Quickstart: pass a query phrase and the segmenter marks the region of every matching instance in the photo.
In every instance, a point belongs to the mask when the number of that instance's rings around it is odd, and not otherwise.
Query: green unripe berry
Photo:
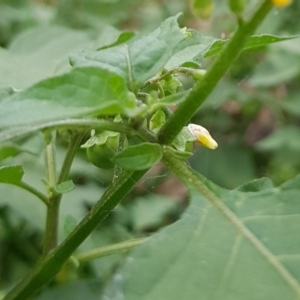
[[[86,150],[88,159],[96,166],[100,168],[106,169],[110,169],[114,167],[114,163],[112,160],[114,156],[115,156],[117,151],[118,141],[119,136],[116,136],[112,137],[108,137],[106,143],[104,144],[99,145],[95,144],[92,146],[87,148]]]

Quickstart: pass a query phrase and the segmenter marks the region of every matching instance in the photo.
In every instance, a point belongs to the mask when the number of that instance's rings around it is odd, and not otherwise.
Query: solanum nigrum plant
[[[62,74],[41,80],[21,90],[17,90],[10,87],[1,91],[0,110],[0,143],[5,142],[38,132],[43,133],[46,176],[45,181],[46,188],[43,192],[23,180],[24,171],[22,165],[8,165],[0,167],[0,182],[16,186],[26,190],[44,203],[47,213],[43,250],[39,261],[29,274],[19,282],[7,293],[4,299],[28,299],[58,273],[83,261],[106,255],[102,253],[128,249],[140,244],[98,297],[106,299],[300,299],[298,261],[300,241],[297,226],[299,220],[298,205],[295,201],[299,191],[299,176],[276,188],[266,180],[258,180],[231,191],[222,188],[210,182],[189,167],[185,162],[192,154],[191,143],[196,141],[207,148],[216,149],[218,144],[201,124],[192,124],[190,120],[213,90],[242,50],[249,49],[288,39],[271,35],[253,35],[260,24],[274,6],[286,6],[289,1],[262,0],[249,14],[245,1],[229,1],[229,5],[237,20],[236,30],[227,41],[202,36],[198,31],[178,27],[178,16],[168,18],[154,32],[144,35],[117,39],[114,43],[93,49],[76,50],[70,54],[69,60],[72,67]],[[160,161],[188,187],[190,195],[190,205],[181,220],[146,239],[130,241],[88,253],[74,254],[76,250],[91,233],[97,227],[131,190],[146,171]],[[76,187],[69,177],[70,169],[78,149],[84,149],[88,161],[101,169],[114,169],[111,182],[99,200],[63,241],[58,244],[58,223],[61,200],[64,194]],[[56,132],[67,135],[68,148],[60,169],[56,171]],[[212,1],[195,0],[192,4],[197,14],[204,11],[206,17],[212,9]],[[192,88],[183,88],[182,76],[188,77],[192,83]],[[212,62],[205,71],[203,62],[208,58],[212,58]],[[288,215],[292,217],[286,219],[283,228],[280,221]]]

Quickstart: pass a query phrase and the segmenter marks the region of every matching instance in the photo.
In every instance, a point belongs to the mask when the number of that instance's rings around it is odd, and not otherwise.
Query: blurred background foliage
[[[243,52],[191,122],[207,127],[220,146],[215,152],[195,146],[195,154],[188,162],[198,171],[221,186],[232,189],[252,179],[267,176],[277,185],[298,174],[300,170],[300,38],[252,51]],[[222,38],[229,37],[236,25],[236,18],[230,11],[225,1],[216,0],[213,15],[208,20],[201,20],[194,15],[189,1],[141,0],[0,0],[0,88],[11,87],[22,88],[38,80],[64,71],[69,68],[68,53],[77,49],[94,48],[111,44],[121,31],[147,32],[157,27],[162,20],[179,12],[184,13],[180,20],[181,25],[198,30],[204,35]],[[130,194],[86,241],[80,248],[81,252],[112,243],[147,235],[163,226],[174,222],[186,207],[187,199],[185,188],[171,175],[166,173],[164,166],[158,165],[149,171],[147,175]],[[40,255],[45,219],[45,207],[26,192],[14,187],[1,184],[0,190],[0,290],[5,289],[24,276]],[[60,236],[61,240],[69,233],[102,194],[112,175],[110,171],[98,169],[88,163],[83,149],[77,156],[72,168],[71,176],[77,188],[64,196],[61,209]],[[43,181],[44,173],[43,142],[40,133],[32,136],[0,146],[0,165],[23,164],[25,171],[25,180],[37,188],[45,189]],[[95,285],[93,278],[97,277],[97,288],[101,289],[125,255],[114,255],[84,264],[77,272],[71,271],[59,275],[56,280],[61,283],[76,278],[91,278],[91,285]],[[260,28],[259,32],[280,35],[296,35],[300,33],[300,1],[295,2],[284,10],[274,9]],[[57,166],[61,165],[68,139],[67,134],[59,133],[57,139]],[[39,299],[53,299],[55,292],[46,292]],[[68,295],[77,289],[71,284]],[[204,68],[210,64],[209,60],[203,63]],[[249,10],[255,1],[250,1]],[[21,63],[24,72],[19,72]],[[6,76],[8,71],[12,73],[11,77]]]

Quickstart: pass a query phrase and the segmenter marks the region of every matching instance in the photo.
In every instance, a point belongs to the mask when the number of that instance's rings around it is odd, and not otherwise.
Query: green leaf
[[[135,110],[135,98],[133,94],[128,92],[126,84],[123,78],[116,74],[98,68],[90,67],[74,68],[70,73],[42,81],[25,90],[15,94],[7,98],[0,102],[0,128],[16,126],[34,126],[37,124],[46,124],[54,120],[60,120],[69,117],[81,116],[91,114],[108,114],[112,115],[121,113],[130,114]]]
[[[162,127],[165,122],[165,113],[160,109],[158,109],[151,118],[149,122],[149,126],[150,130],[157,130]]]
[[[236,188],[236,190],[243,192],[257,192],[261,190],[269,188],[273,188],[274,186],[273,181],[268,178],[258,178],[260,179],[255,179]]]
[[[162,150],[160,144],[146,143],[137,145],[131,146],[127,148],[114,157],[114,161],[122,167],[127,170],[143,170],[149,168],[159,161],[162,157]]]
[[[274,132],[262,140],[257,143],[256,146],[259,150],[266,151],[274,151],[282,149],[285,150],[291,150],[299,153],[300,149],[300,130],[298,127],[294,126],[286,126],[284,127],[279,129]]]
[[[129,210],[134,230],[139,231],[153,229],[157,228],[163,224],[165,219],[170,213],[175,212],[177,204],[175,200],[161,195],[149,195],[146,197],[142,197],[135,199],[135,201],[129,208]]]
[[[297,62],[299,61],[299,54],[293,53],[295,52],[285,50],[280,47],[272,47],[269,52],[267,58],[261,63],[256,68],[254,73],[251,77],[249,81],[253,86],[262,87],[267,87],[274,86],[281,83],[289,81],[297,77],[300,73],[300,66]]]
[[[71,64],[77,66],[87,65],[90,66],[96,66],[100,68],[110,70],[119,74],[131,82],[131,81],[138,86],[148,79],[156,75],[165,65],[174,54],[176,52],[176,48],[187,36],[180,29],[177,22],[178,14],[177,16],[169,18],[162,23],[161,26],[151,33],[143,37],[138,37],[131,40],[126,44],[98,51],[82,51],[78,53],[74,53],[70,57]]]
[[[163,300],[168,299],[209,299],[218,300],[241,299],[245,300],[262,299],[267,300],[300,299],[300,264],[299,260],[300,250],[299,226],[300,218],[300,175],[278,188],[266,187],[256,192],[247,193],[239,191],[228,191],[208,183],[214,196],[219,195],[220,199],[217,206],[213,205],[191,188],[191,203],[181,220],[157,233],[143,244],[134,250],[107,290],[105,295],[110,299],[121,299],[117,296],[122,294],[122,299],[138,300],[151,299]],[[229,214],[224,212],[229,210]]]
[[[0,87],[11,86],[15,88],[22,89],[27,87],[42,79],[65,71],[70,69],[68,58],[68,54],[72,51],[79,50],[83,45],[91,47],[92,40],[87,32],[74,30],[57,26],[41,26],[25,31],[20,34],[11,42],[8,50],[0,49]]]
[[[172,143],[175,148],[180,151],[185,151],[186,147],[186,143],[188,142],[192,142],[196,140],[195,136],[186,128],[188,127],[184,127],[174,140],[173,143]]]
[[[91,137],[87,140],[85,144],[81,145],[81,148],[89,148],[95,145],[102,145],[106,143],[107,143],[108,139],[112,137],[116,137],[120,134],[118,132],[108,131],[102,131],[98,133],[97,133],[93,130],[92,129]]]
[[[16,156],[20,151],[19,147],[12,145],[5,145],[7,146],[0,147],[0,161],[1,161],[7,158],[12,156]]]
[[[170,75],[160,82],[160,83],[164,91],[166,91],[170,93],[171,94],[175,94],[182,85],[180,81],[174,75]]]
[[[102,281],[98,279],[85,279],[68,282],[62,285],[58,286],[45,290],[43,290],[41,294],[37,296],[36,300],[43,300],[62,299],[67,300],[80,299],[99,300],[99,296],[102,292],[103,286]]]
[[[243,50],[248,50],[268,45],[269,44],[275,43],[292,39],[298,38],[298,36],[286,36],[280,37],[273,35],[267,34],[264,34],[260,35],[255,35],[251,37],[250,37]],[[204,57],[209,57],[216,56],[222,49],[225,45],[227,41],[228,40],[215,40],[217,41],[213,42],[204,54]]]
[[[67,193],[71,191],[75,188],[75,185],[72,180],[67,180],[69,181],[65,181],[55,186],[54,189],[55,192],[60,194]]]
[[[158,96],[154,94],[155,93],[149,95],[148,99],[148,104],[146,108],[145,109],[148,113],[151,112],[155,111],[160,108],[168,107],[172,105],[176,105],[181,103],[185,100],[189,93],[189,91],[182,91],[184,92],[179,92],[175,94],[170,95],[160,99],[156,97]]]
[[[11,184],[18,185],[21,183],[24,172],[22,166],[16,166],[18,165],[14,166],[8,166],[0,167],[0,183],[6,183]]]
[[[135,33],[133,32],[124,32],[120,33],[117,39],[112,43],[104,46],[97,49],[98,51],[104,49],[113,47],[124,43],[128,41],[135,36]]]

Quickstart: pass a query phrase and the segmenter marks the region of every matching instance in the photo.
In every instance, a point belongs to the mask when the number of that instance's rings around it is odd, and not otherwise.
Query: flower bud
[[[189,124],[187,127],[191,134],[194,136],[198,143],[202,145],[207,148],[212,149],[216,149],[218,146],[217,142],[213,139],[208,131],[208,130],[201,126],[196,124]]]

